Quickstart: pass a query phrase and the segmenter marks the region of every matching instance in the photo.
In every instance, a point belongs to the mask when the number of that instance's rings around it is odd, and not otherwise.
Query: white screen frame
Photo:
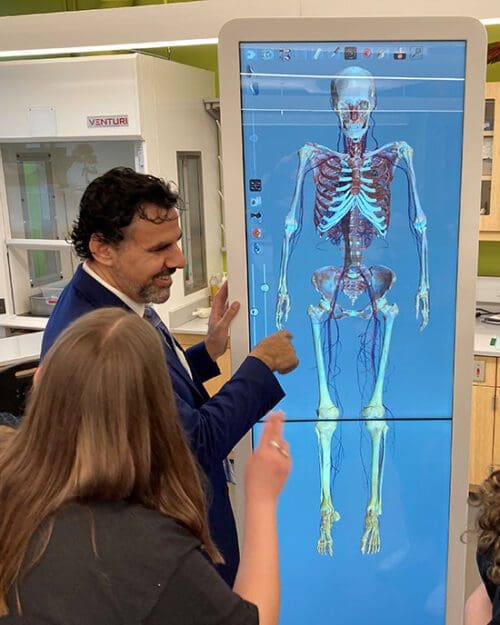
[[[232,325],[231,336],[232,365],[235,370],[247,355],[249,343],[247,279],[246,244],[242,130],[241,125],[240,43],[264,42],[367,41],[466,41],[465,87],[456,311],[453,414],[446,612],[446,625],[456,625],[463,622],[463,600],[465,592],[466,545],[460,539],[467,526],[468,471],[471,397],[472,392],[471,365],[473,359],[475,298],[479,225],[482,135],[486,65],[486,31],[480,22],[469,17],[439,18],[321,18],[245,19],[229,21],[221,30],[219,41],[219,57],[225,220],[230,297],[241,302],[241,310]],[[236,471],[241,477],[246,458],[251,450],[250,436],[245,438],[236,452]],[[244,509],[244,494],[238,489],[235,500],[238,529],[243,530],[239,512]]]

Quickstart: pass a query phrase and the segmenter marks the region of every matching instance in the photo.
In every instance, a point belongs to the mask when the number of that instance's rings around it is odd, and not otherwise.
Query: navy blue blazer
[[[223,461],[236,444],[252,426],[280,401],[284,393],[275,376],[263,362],[251,356],[247,357],[233,376],[211,399],[203,386],[203,382],[219,374],[219,368],[211,359],[203,342],[187,349],[185,353],[193,374],[193,381],[170,349],[165,349],[165,355],[171,378],[181,421],[191,443],[192,450],[208,478],[211,488],[208,494],[209,504],[209,523],[212,536],[227,563],[217,568],[229,584],[233,584],[239,561],[239,555],[235,522],[230,504]],[[62,292],[46,326],[42,343],[42,358],[58,336],[70,323],[86,313],[101,307],[119,307],[130,310],[125,303],[94,279],[79,266],[72,279]]]

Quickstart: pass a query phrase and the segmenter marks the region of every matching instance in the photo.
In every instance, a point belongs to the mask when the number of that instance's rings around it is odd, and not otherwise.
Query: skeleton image
[[[338,117],[344,148],[342,153],[315,143],[307,143],[300,148],[295,190],[286,220],[282,250],[275,325],[280,329],[286,323],[291,307],[287,278],[291,250],[300,230],[303,211],[302,200],[304,179],[311,170],[316,188],[313,214],[315,229],[319,235],[340,248],[343,258],[341,266],[328,265],[314,271],[311,281],[321,297],[317,305],[309,305],[307,311],[312,327],[319,391],[316,427],[319,449],[320,477],[320,528],[317,549],[320,554],[333,554],[332,525],[341,518],[332,501],[331,471],[331,442],[341,414],[329,391],[328,372],[322,340],[328,322],[349,317],[381,321],[382,330],[380,351],[375,369],[374,386],[368,404],[362,408],[362,417],[371,441],[370,489],[360,547],[363,554],[380,552],[379,518],[382,513],[382,495],[386,437],[388,430],[383,399],[383,391],[393,326],[399,310],[397,304],[387,300],[388,294],[396,279],[394,271],[384,266],[366,266],[363,256],[375,238],[386,239],[389,230],[391,206],[391,186],[396,168],[403,170],[408,177],[410,229],[416,241],[419,264],[419,278],[415,306],[416,315],[422,331],[429,321],[429,285],[426,217],[419,203],[412,159],[413,149],[404,141],[391,142],[370,152],[365,147],[371,115],[376,106],[375,82],[369,71],[352,66],[331,81],[331,104]]]

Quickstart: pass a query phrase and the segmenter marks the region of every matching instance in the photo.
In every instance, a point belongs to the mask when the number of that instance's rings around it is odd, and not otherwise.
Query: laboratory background
[[[245,185],[246,249],[241,251],[249,268],[248,307],[249,348],[282,326],[293,331],[303,367],[283,380],[290,445],[297,450],[293,472],[279,508],[283,599],[280,623],[400,623],[407,612],[423,614],[419,625],[444,625],[448,542],[450,462],[452,435],[458,231],[460,216],[461,129],[463,122],[465,51],[459,42],[395,42],[379,47],[362,40],[303,46],[289,61],[282,57],[295,46],[243,43],[240,52],[243,154]],[[177,182],[182,200],[181,221],[185,268],[177,273],[168,302],[156,308],[185,349],[205,337],[212,299],[225,280],[235,280],[227,259],[226,215],[237,207],[225,203],[217,39],[222,24],[238,17],[407,17],[424,14],[418,3],[360,1],[355,9],[322,0],[265,1],[215,0],[148,1],[144,0],[0,0],[0,410],[19,415],[39,361],[42,333],[58,297],[80,263],[68,239],[82,193],[92,180],[119,164]],[[449,77],[449,83],[423,82],[413,93],[407,83],[375,78],[367,149],[373,152],[402,141],[413,149],[416,202],[428,219],[428,268],[411,223],[415,194],[408,194],[408,176],[398,166],[391,184],[390,236],[363,249],[368,265],[389,266],[396,277],[387,294],[388,303],[399,305],[384,382],[386,431],[381,543],[377,548],[362,542],[372,450],[362,417],[375,379],[369,349],[384,338],[368,319],[352,315],[330,325],[327,348],[314,343],[308,306],[319,306],[321,295],[310,280],[316,270],[341,263],[341,251],[319,237],[313,204],[318,182],[309,170],[301,189],[301,231],[288,260],[290,309],[284,320],[279,311],[283,284],[283,244],[286,218],[297,183],[298,149],[311,144],[324,153],[342,150],[342,131],[331,107],[331,74],[341,74],[347,64],[337,49],[355,48],[359,57],[349,65],[365,75]],[[480,581],[475,561],[475,538],[466,532],[475,522],[474,496],[481,482],[500,465],[500,197],[500,8],[496,1],[446,0],[433,9],[435,16],[472,16],[484,22],[489,42],[482,134],[482,164],[478,253],[473,357],[470,362],[469,459],[469,519],[464,529],[464,591],[452,599],[461,606]],[[334,557],[322,557],[318,545],[320,474],[315,426],[318,401],[317,348],[327,354],[332,400],[341,413],[331,465],[333,489],[341,516],[333,531]],[[306,74],[312,62],[323,79],[311,85],[302,79],[284,91],[280,83],[264,82],[254,76],[281,67],[285,61],[288,73]],[[423,264],[432,285],[428,320],[416,311],[415,299]],[[308,118],[281,125],[280,109],[300,109],[309,93],[315,93]],[[206,384],[210,395],[218,391],[234,370],[230,350],[219,360],[221,375]],[[228,485],[237,516],[241,483]],[[400,110],[411,92],[413,112]],[[387,124],[387,111],[396,111]],[[252,432],[257,441],[260,424]]]

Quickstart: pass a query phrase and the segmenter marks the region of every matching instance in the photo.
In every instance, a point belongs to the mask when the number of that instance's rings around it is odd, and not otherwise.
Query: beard
[[[139,301],[146,304],[149,303],[159,304],[163,303],[167,301],[170,295],[170,287],[160,287],[156,285],[152,281],[147,284],[140,287],[137,294]]]
[[[176,270],[168,269],[160,272],[154,276],[144,284],[140,284],[132,281],[126,278],[122,271],[119,271],[122,290],[132,298],[135,302],[147,304],[149,303],[160,304],[166,302],[170,296],[170,286],[158,286],[154,281],[159,278],[171,276]]]

